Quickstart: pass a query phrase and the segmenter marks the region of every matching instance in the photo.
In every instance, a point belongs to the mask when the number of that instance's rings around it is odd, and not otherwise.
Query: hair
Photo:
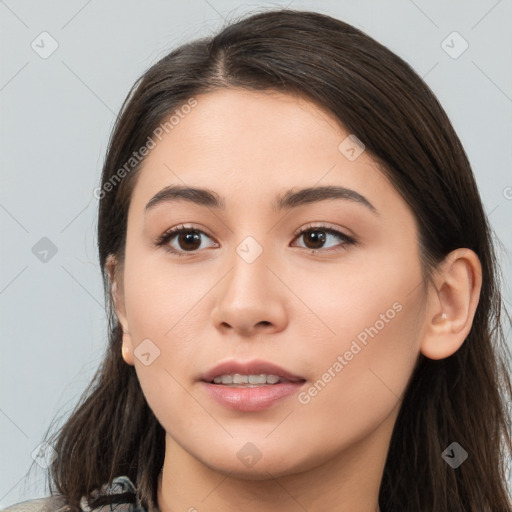
[[[134,481],[141,503],[147,507],[157,506],[157,482],[165,451],[165,432],[146,402],[134,368],[122,360],[122,331],[114,311],[106,260],[112,254],[123,264],[128,210],[141,162],[125,169],[167,117],[198,95],[233,88],[257,91],[276,91],[305,98],[331,113],[352,134],[358,138],[412,210],[416,219],[424,282],[428,281],[444,257],[455,248],[468,248],[477,254],[482,266],[482,289],[470,332],[461,347],[450,357],[433,361],[420,353],[405,393],[393,431],[379,493],[381,512],[409,510],[447,512],[512,510],[507,486],[505,461],[510,460],[512,446],[507,407],[511,396],[510,358],[502,326],[502,314],[510,319],[500,294],[500,271],[492,236],[468,159],[447,115],[429,88],[407,63],[375,40],[347,23],[316,12],[276,9],[251,14],[223,27],[217,34],[180,45],[153,65],[134,83],[122,106],[111,135],[103,167],[97,227],[99,258],[103,279],[108,319],[108,345],[99,368],[67,420],[49,440],[59,455],[49,469],[50,491],[65,496],[69,510],[78,510],[81,496],[93,499],[92,491],[122,474]],[[441,453],[455,440],[470,454],[455,470],[443,460]]]

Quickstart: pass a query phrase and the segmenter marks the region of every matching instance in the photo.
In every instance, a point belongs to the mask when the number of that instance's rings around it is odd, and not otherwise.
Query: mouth
[[[307,380],[271,363],[260,360],[254,360],[250,362],[241,362],[232,360],[220,364],[203,374],[201,380],[208,395],[218,403],[230,409],[247,412],[255,412],[263,410],[296,393]]]

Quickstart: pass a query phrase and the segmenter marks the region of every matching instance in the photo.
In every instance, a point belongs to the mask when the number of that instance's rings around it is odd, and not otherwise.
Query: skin
[[[378,508],[378,494],[390,439],[404,392],[420,352],[433,359],[446,358],[459,349],[470,330],[481,286],[481,268],[477,256],[467,248],[450,252],[427,287],[422,284],[415,216],[366,151],[352,162],[337,148],[349,133],[332,115],[303,99],[275,92],[259,92],[229,89],[196,96],[198,103],[149,153],[140,172],[129,207],[125,261],[122,265],[112,256],[108,262],[116,311],[123,330],[123,357],[127,364],[134,365],[147,401],[167,433],[164,468],[158,486],[158,502],[161,512],[180,511],[347,511],[375,512]],[[197,380],[202,373],[226,358],[269,360],[306,379],[307,390],[349,349],[356,336],[382,318],[394,303],[402,307],[323,389],[305,405],[294,395],[261,412],[238,412],[223,407],[208,397]],[[288,189],[336,184],[362,193],[378,211],[376,215],[360,203],[344,200],[327,200],[276,213],[270,207],[275,195]],[[144,207],[156,192],[171,184],[207,187],[225,198],[225,212],[183,201],[158,205],[145,216]],[[176,236],[167,243],[185,255],[179,258],[152,242],[168,228],[184,224],[206,232],[193,256]],[[329,235],[313,254],[311,237],[293,235],[309,223],[323,224],[357,238],[356,245],[346,245],[335,235]],[[253,236],[264,252],[250,264],[235,252],[246,236]],[[133,352],[147,337],[160,349],[160,355],[146,367]],[[262,458],[250,468],[242,463],[236,453],[249,441],[257,447]]]

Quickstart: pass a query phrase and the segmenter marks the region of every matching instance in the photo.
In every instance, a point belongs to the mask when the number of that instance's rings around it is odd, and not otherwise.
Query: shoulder
[[[12,505],[6,508],[1,510],[1,512],[56,512],[65,506],[65,501],[63,497],[59,496],[51,496],[42,498],[26,500]]]
[[[115,477],[110,485],[106,484],[92,493],[93,498],[100,496],[109,496],[111,499],[111,504],[95,507],[91,507],[85,497],[81,497],[80,508],[83,512],[110,512],[114,503],[116,512],[146,512],[142,506],[136,494],[136,488],[129,478],[125,476]],[[53,495],[48,497],[27,500],[12,505],[4,509],[0,510],[0,512],[67,512],[68,508],[66,505],[65,497],[61,495]],[[136,495],[128,502],[124,499],[127,493]],[[118,502],[115,495],[120,495]]]
[[[108,504],[94,506],[89,503],[85,497],[81,497],[80,508],[83,512],[111,512],[114,507],[116,512],[146,512],[137,495],[137,488],[127,476],[119,476],[114,478],[111,484],[105,484],[99,489],[92,491],[92,499],[95,500],[100,497],[107,498],[109,502]]]

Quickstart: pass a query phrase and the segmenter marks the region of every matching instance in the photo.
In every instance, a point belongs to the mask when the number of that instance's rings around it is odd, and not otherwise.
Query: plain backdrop
[[[67,414],[89,382],[103,354],[107,335],[102,285],[97,256],[95,227],[98,201],[94,197],[109,136],[116,115],[131,85],[148,67],[178,45],[196,37],[210,35],[227,22],[246,13],[281,6],[326,13],[350,23],[368,33],[407,61],[428,83],[447,112],[470,158],[488,217],[504,248],[500,255],[505,281],[511,281],[512,215],[512,60],[512,0],[442,0],[237,2],[225,0],[162,1],[154,0],[65,0],[45,1],[1,0],[0,5],[0,53],[1,162],[0,221],[2,232],[0,276],[1,338],[0,371],[0,508],[25,499],[47,495],[43,470],[37,466],[25,479],[33,454],[53,417],[58,414]],[[504,288],[508,308],[512,309],[510,288]]]

